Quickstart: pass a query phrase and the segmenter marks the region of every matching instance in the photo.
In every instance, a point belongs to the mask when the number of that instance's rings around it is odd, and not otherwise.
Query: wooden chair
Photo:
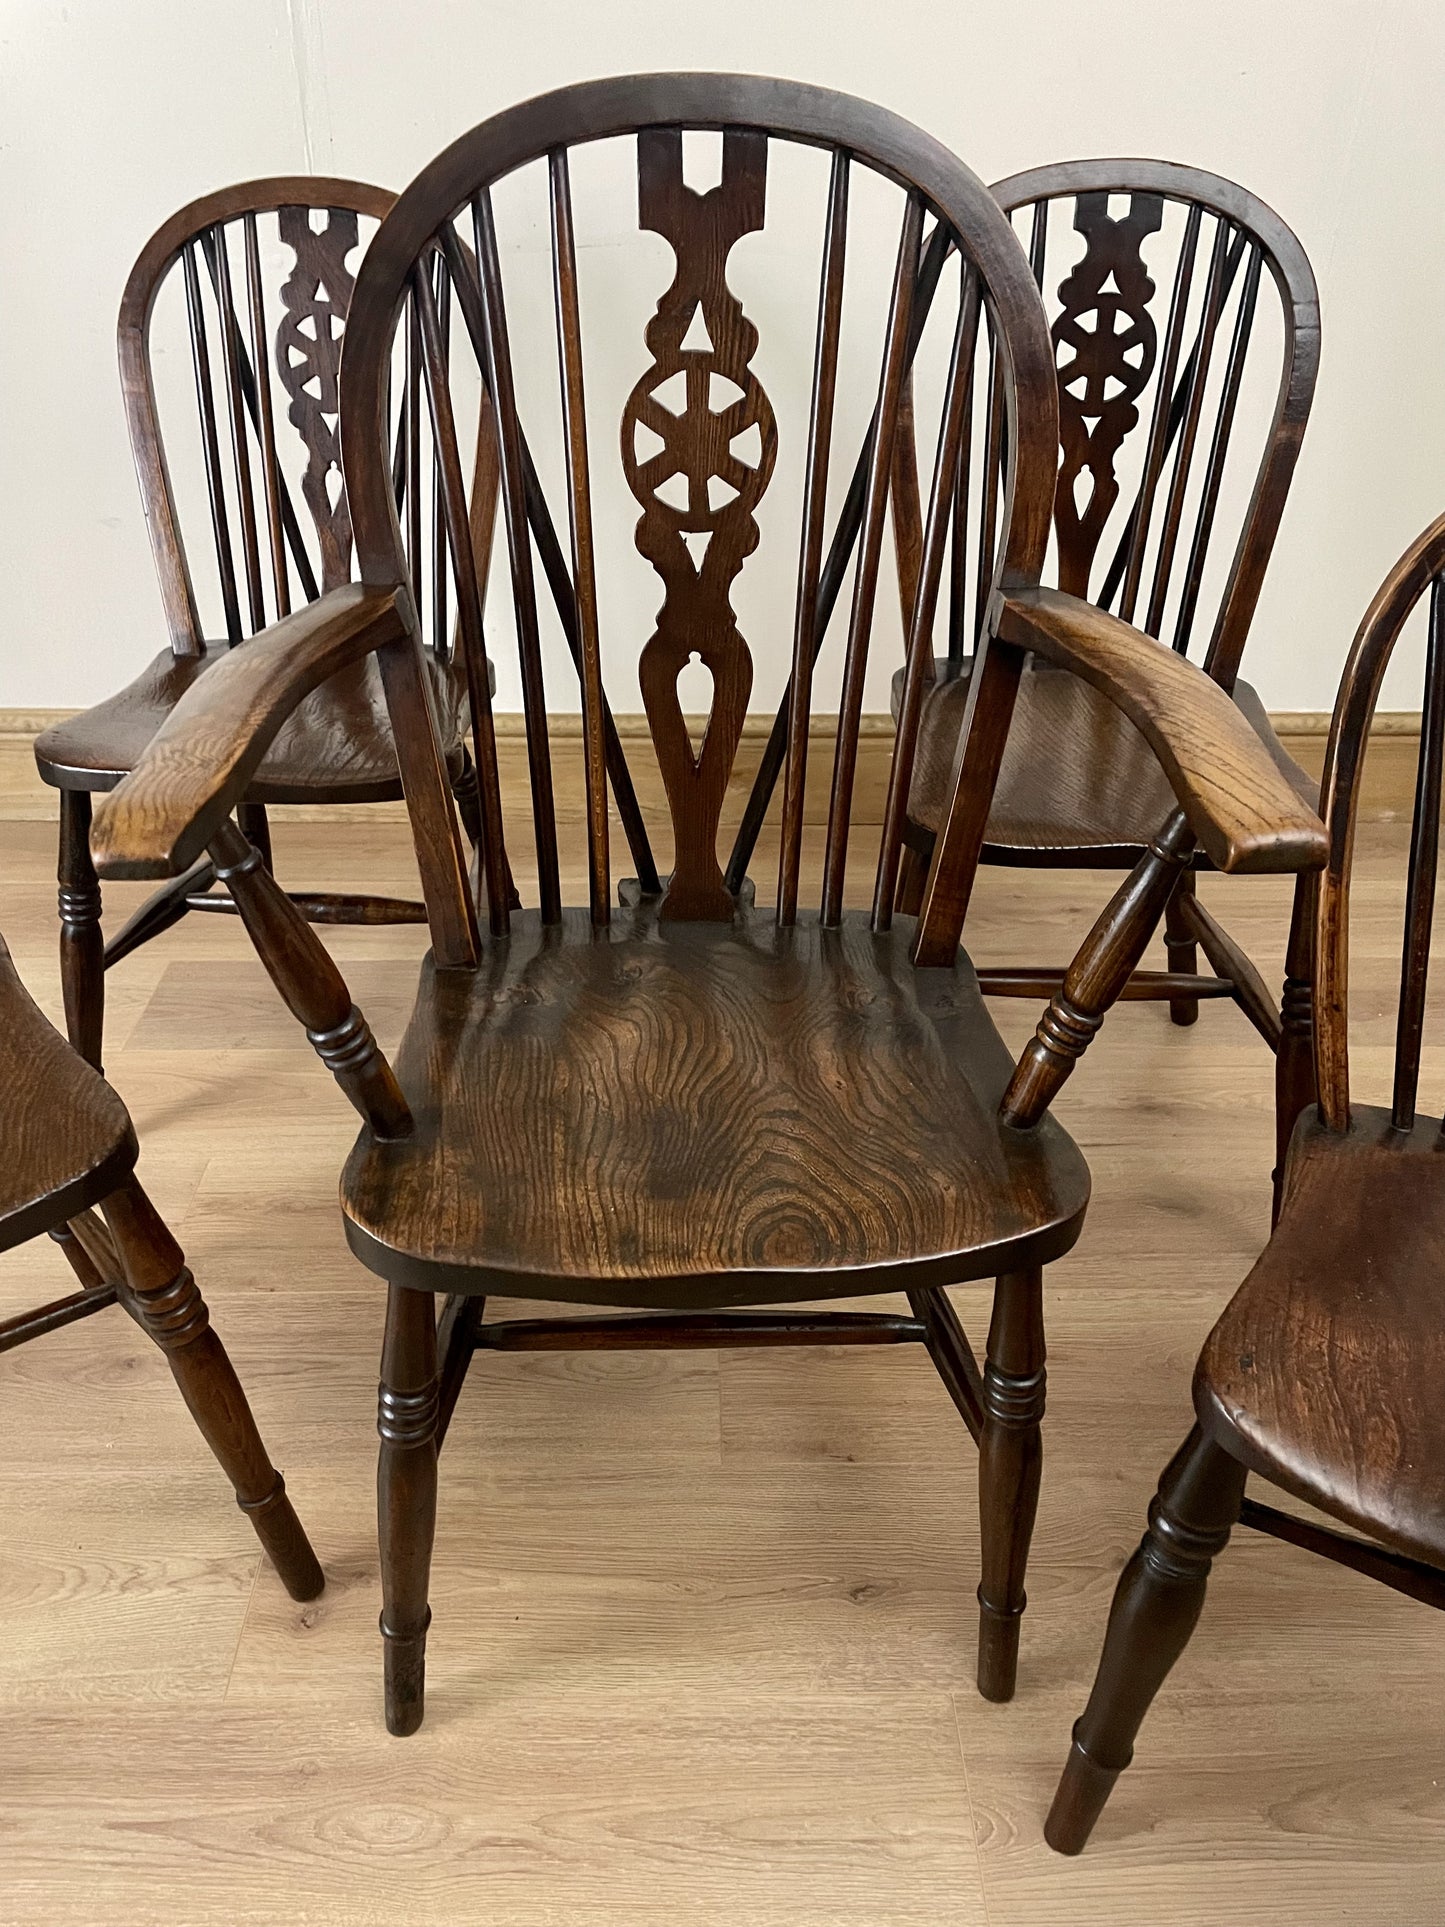
[[[351,578],[353,539],[341,474],[337,384],[340,349],[362,224],[379,223],[395,197],[385,190],[341,179],[286,177],[245,183],[197,200],[170,218],[143,249],[128,280],[119,317],[118,346],[127,418],[169,634],[169,645],[127,689],[41,734],[35,747],[40,774],[60,790],[60,957],[70,1041],[98,1068],[101,1062],[105,970],[192,911],[229,912],[235,908],[206,859],[147,901],[106,944],[101,939],[101,895],[88,848],[93,794],[117,784],[185,691],[236,644]],[[400,799],[401,786],[378,674],[364,663],[353,666],[309,697],[269,749],[240,807],[247,834],[270,861],[267,804],[335,805]],[[183,282],[214,563],[209,584],[184,542],[183,492],[174,485],[157,402],[151,335],[157,298],[176,271]],[[444,583],[433,599],[428,664],[449,773],[474,828],[474,783],[464,748],[464,678],[453,663]],[[332,923],[422,922],[423,906],[394,899],[310,891],[295,900],[309,920]],[[397,491],[411,478],[419,550],[422,483],[397,447]],[[495,506],[482,474],[478,518]]]
[[[1256,692],[1237,675],[1312,402],[1319,355],[1318,295],[1309,262],[1295,235],[1264,203],[1232,182],[1191,168],[1148,160],[1088,160],[1035,169],[997,182],[992,192],[1025,233],[1040,288],[1058,274],[1049,303],[1059,385],[1061,456],[1054,505],[1053,578],[1061,589],[1118,614],[1202,665],[1228,691],[1302,797],[1315,802],[1316,787],[1279,745]],[[1168,779],[1143,737],[1099,692],[1038,660],[1024,680],[986,834],[983,861],[1017,866],[1133,869],[1170,800]],[[947,801],[968,694],[967,668],[992,581],[999,428],[998,410],[981,406],[973,507],[966,467],[956,501],[948,643],[924,702],[907,819],[900,907],[913,909]],[[1135,972],[1125,996],[1168,1000],[1175,1023],[1194,1023],[1201,997],[1232,997],[1272,1049],[1279,1041],[1278,1004],[1250,960],[1195,894],[1194,873],[1211,865],[1199,850],[1166,909],[1167,972]],[[1260,360],[1261,287],[1278,294],[1279,387],[1258,455],[1235,421],[1252,349]],[[1061,968],[980,968],[985,994],[1047,996]],[[1227,472],[1245,481],[1258,459],[1227,567]],[[1216,975],[1198,976],[1198,948]]]
[[[1322,878],[1301,879],[1292,973],[1313,1010],[1317,1106],[1296,1076],[1281,1080],[1278,1112],[1287,1143],[1279,1217],[1267,1248],[1207,1339],[1194,1375],[1195,1426],[1163,1475],[1144,1540],[1119,1579],[1099,1670],[1045,1828],[1049,1843],[1063,1853],[1080,1852],[1131,1752],[1142,1718],[1198,1622],[1210,1567],[1237,1521],[1314,1551],[1426,1603],[1445,1608],[1445,1423],[1439,1395],[1445,1352],[1439,1293],[1445,1245],[1445,1183],[1441,1126],[1416,1114],[1439,843],[1445,722],[1445,516],[1413,542],[1377,592],[1355,638],[1335,709],[1321,784],[1330,855]],[[1365,750],[1383,675],[1405,620],[1429,590],[1422,732],[1407,884],[1393,1088],[1389,1106],[1359,1104],[1352,1096],[1347,1045],[1348,922],[1351,860]],[[1252,1473],[1343,1522],[1343,1533],[1244,1496]]]
[[[324,1577],[276,1468],[271,1464],[242,1389],[179,1247],[133,1173],[139,1151],[131,1121],[120,1099],[57,1033],[28,995],[0,939],[0,1086],[6,1094],[0,1117],[0,1252],[50,1233],[63,1248],[82,1285],[77,1293],[0,1323],[0,1353],[119,1303],[162,1350],[188,1408],[235,1490],[238,1501],[292,1598],[309,1600],[323,1590]]]
[[[614,79],[562,89],[486,121],[442,154],[395,204],[361,267],[342,378],[344,460],[363,576],[234,653],[189,692],[95,820],[97,858],[105,875],[172,875],[209,846],[271,973],[366,1121],[342,1183],[351,1247],[390,1287],[381,1387],[379,1495],[388,1725],[403,1734],[420,1724],[438,1447],[474,1350],[922,1341],[980,1448],[980,1690],[1011,1695],[1039,1470],[1044,1384],[1041,1269],[1075,1242],[1088,1198],[1087,1168],[1046,1107],[1138,956],[1197,835],[1225,868],[1289,870],[1323,861],[1323,833],[1218,685],[1116,620],[1038,584],[1052,500],[1058,426],[1051,345],[1026,258],[983,184],[939,145],[890,113],[811,87],[757,78],[692,74]],[[1152,843],[1148,869],[1091,936],[1070,987],[1015,1067],[988,1016],[958,939],[1022,661],[1033,648],[1089,677],[1136,718],[1170,769],[1181,799]],[[403,767],[434,944],[394,1076],[334,968],[228,815],[284,717],[327,674],[377,655]],[[777,907],[726,885],[717,854],[719,817],[748,702],[752,661],[729,602],[780,443],[774,405],[752,364],[760,336],[726,281],[734,244],[764,226],[769,170],[814,147],[822,262],[811,402],[797,407],[804,480]],[[641,511],[635,543],[661,579],[664,599],[638,673],[671,818],[672,872],[663,883],[643,824],[629,830],[633,869],[614,908],[606,783],[618,783],[603,687],[571,169],[588,167],[588,197],[619,154],[637,166],[639,225],[671,243],[677,270],[645,329],[647,356],[623,411],[622,473]],[[980,658],[968,752],[916,920],[893,916],[902,822],[941,573],[973,333],[983,312],[1000,344],[1012,460],[999,518],[999,590]],[[929,516],[911,625],[910,668],[870,914],[843,907],[863,684],[919,262],[959,253]],[[819,912],[799,908],[808,727],[825,574],[828,460],[839,365],[850,196],[893,198],[900,223],[865,472],[832,544],[856,551]],[[471,695],[482,821],[477,876],[470,884],[426,694],[387,455],[387,385],[396,339],[419,332],[426,414],[438,442]],[[539,907],[511,909],[511,871],[450,387],[465,347],[484,370],[495,411],[532,781],[522,812],[536,852]],[[552,253],[571,566],[562,557],[518,409],[493,198],[520,210],[524,181],[546,194]],[[581,672],[588,907],[564,908],[532,550],[537,549]],[[980,1371],[945,1288],[995,1278],[987,1361]],[[609,1307],[598,1317],[482,1322],[486,1293]],[[715,698],[700,749],[691,746],[677,682],[694,654],[712,674]],[[685,135],[696,128],[720,143],[720,178],[704,192],[687,184]],[[911,1315],[796,1308],[881,1291],[907,1293]],[[461,340],[443,334],[434,298],[437,259],[449,272]]]

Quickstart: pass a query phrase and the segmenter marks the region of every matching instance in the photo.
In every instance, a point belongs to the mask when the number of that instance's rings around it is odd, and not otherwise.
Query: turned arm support
[[[126,778],[94,814],[91,843],[97,868],[107,876],[142,877],[176,875],[207,848],[219,879],[225,884],[276,989],[353,1105],[379,1138],[408,1135],[413,1121],[394,1075],[328,952],[232,818],[260,761],[289,713],[328,676],[408,634],[402,598],[396,591],[344,586],[236,648],[203,675],[181,699]]]
[[[1297,872],[1321,868],[1326,858],[1325,829],[1225,690],[1190,661],[1135,628],[1081,600],[1047,588],[1001,596],[995,631],[1005,643],[1029,651],[1086,679],[1128,716],[1156,752],[1197,842],[1218,869],[1228,872]]]
[[[202,852],[237,805],[283,723],[309,693],[338,671],[408,634],[402,592],[351,583],[333,591],[229,652],[187,690],[123,781],[96,805],[91,834],[93,860],[102,877],[155,878],[181,874]]]

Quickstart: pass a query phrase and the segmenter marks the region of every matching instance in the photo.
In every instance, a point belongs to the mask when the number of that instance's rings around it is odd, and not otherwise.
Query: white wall
[[[112,346],[116,302],[135,251],[164,216],[196,193],[247,175],[316,169],[402,185],[438,148],[497,108],[572,78],[673,66],[781,73],[856,92],[898,109],[952,145],[986,180],[1049,159],[1127,153],[1167,156],[1236,177],[1271,202],[1299,233],[1320,277],[1324,320],[1323,369],[1312,422],[1251,645],[1252,675],[1273,708],[1328,708],[1347,640],[1381,572],[1445,500],[1445,8],[1435,0],[1102,0],[1000,0],[952,7],[935,0],[736,0],[707,7],[664,0],[76,0],[5,0],[0,23],[0,565],[8,594],[0,660],[0,707],[80,705],[110,692],[161,645],[160,611],[122,419]]]

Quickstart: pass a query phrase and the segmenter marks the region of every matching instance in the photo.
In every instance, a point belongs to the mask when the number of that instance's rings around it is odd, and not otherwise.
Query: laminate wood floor
[[[974,1694],[975,1454],[921,1351],[535,1355],[478,1360],[443,1455],[427,1724],[412,1741],[389,1740],[382,1726],[372,1485],[381,1289],[346,1253],[334,1195],[354,1117],[280,1007],[233,921],[196,916],[111,976],[107,1069],[136,1116],[145,1179],[182,1240],[329,1575],[321,1601],[289,1603],[182,1410],[159,1355],[114,1311],[0,1359],[0,1921],[6,1926],[440,1927],[485,1921],[499,1927],[895,1927],[1427,1923],[1445,1918],[1445,1638],[1429,1611],[1292,1549],[1242,1533],[1219,1564],[1201,1631],[1158,1703],[1088,1855],[1068,1864],[1043,1848],[1040,1823],[1096,1658],[1110,1594],[1159,1470],[1187,1424],[1189,1370],[1204,1332],[1267,1234],[1271,1060],[1233,1008],[1207,1004],[1194,1031],[1174,1030],[1158,1005],[1119,1009],[1058,1108],[1092,1160],[1096,1197],[1080,1248],[1049,1274],[1050,1408],[1018,1699],[991,1707]],[[1111,884],[1100,877],[987,872],[970,938],[980,961],[1062,959]],[[1361,1090],[1385,1075],[1402,833],[1374,825],[1363,834],[1355,981]],[[0,923],[35,994],[57,1012],[51,828],[0,823]],[[287,880],[407,891],[413,879],[404,827],[281,824],[275,838]],[[403,1022],[423,935],[407,929],[331,936],[384,1044]],[[1204,879],[1203,890],[1277,982],[1288,891],[1271,881]],[[66,1288],[64,1264],[45,1240],[0,1262],[0,1308],[20,1308]],[[984,1289],[955,1294],[979,1341]],[[111,929],[140,892],[107,890]],[[1038,1012],[998,1005],[1018,1038]]]

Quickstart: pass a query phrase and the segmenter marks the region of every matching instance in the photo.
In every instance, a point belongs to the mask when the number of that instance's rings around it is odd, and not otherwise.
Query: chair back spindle
[[[614,897],[607,790],[625,829],[642,896],[659,895],[662,922],[734,920],[745,885],[736,845],[725,870],[718,849],[762,636],[744,636],[733,602],[743,570],[780,513],[774,467],[786,431],[801,475],[790,653],[766,663],[787,681],[769,749],[784,786],[775,900],[782,925],[800,915],[810,730],[815,730],[818,656],[852,567],[817,914],[836,924],[845,904],[855,771],[890,499],[918,495],[892,504],[912,657],[926,657],[945,577],[980,323],[994,345],[993,574],[1010,585],[1037,582],[1049,528],[1057,437],[1052,351],[1027,260],[987,191],[947,153],[893,117],[813,88],[702,75],[642,77],[568,88],[488,121],[437,159],[397,203],[356,278],[342,381],[344,460],[360,570],[367,583],[397,585],[412,550],[391,477],[386,384],[410,302],[421,318],[417,355],[434,440],[455,441],[441,390],[457,388],[462,344],[491,402],[529,762],[538,913],[544,926],[561,921],[561,814],[548,735],[548,669],[535,579],[538,561],[575,670],[582,729],[584,843],[591,922],[605,925]],[[590,369],[586,239],[575,195],[590,150],[621,142],[636,164],[636,227],[670,246],[671,279],[637,319],[643,348],[622,405],[620,472],[589,448]],[[828,159],[814,220],[819,263],[810,378],[791,417],[782,387],[789,367],[762,359],[763,323],[735,279],[745,243],[768,225],[777,157],[799,145],[823,149]],[[659,878],[606,693],[627,642],[604,617],[597,578],[598,515],[621,510],[625,490],[638,510],[633,540],[662,591],[651,632],[629,639],[671,832],[671,873]],[[840,366],[852,336],[847,284],[866,271],[853,210],[860,170],[896,199],[880,330],[869,346],[874,400],[863,448],[839,506],[830,506]],[[551,236],[549,305],[553,309],[560,436],[538,400],[536,331],[519,332],[527,249],[511,241],[544,225]],[[487,773],[496,751],[478,742],[489,914],[495,936],[510,928],[505,894],[491,879],[508,871],[501,800]],[[699,662],[713,685],[706,726],[694,744],[678,683]],[[465,538],[460,463],[446,456],[440,481],[450,549]],[[869,887],[885,928],[898,857],[896,821]],[[691,183],[687,145],[695,129],[716,141],[720,168],[708,186]],[[444,358],[433,262],[443,267],[460,325]],[[914,379],[914,361],[935,336],[948,365],[940,400],[936,373]],[[910,485],[915,413],[932,468]],[[467,649],[476,605],[453,559]],[[546,491],[560,482],[567,495],[567,550]],[[787,173],[789,215],[803,205]]]
[[[1060,394],[1061,459],[1055,503],[1057,586],[1112,612],[1196,659],[1227,688],[1233,684],[1308,415],[1318,363],[1318,296],[1308,262],[1292,232],[1260,200],[1222,178],[1172,164],[1143,161],[1062,163],[1001,181],[993,190],[1016,223],[1029,219],[1031,257],[1052,318]],[[1258,336],[1259,297],[1266,267],[1277,296],[1278,386],[1267,418],[1262,395],[1243,434],[1239,409]],[[1056,204],[1072,211],[1072,246],[1083,251],[1056,271],[1040,212]],[[1233,559],[1209,568],[1222,501],[1243,503]],[[987,550],[983,537],[976,577],[986,576]]]
[[[1409,547],[1379,589],[1357,632],[1336,703],[1322,776],[1321,804],[1328,835],[1329,858],[1317,882],[1314,946],[1314,1034],[1316,1083],[1322,1120],[1336,1132],[1350,1129],[1351,1101],[1348,1038],[1349,913],[1350,881],[1365,756],[1383,678],[1407,621],[1419,604],[1426,601],[1421,728],[1409,848],[1391,1110],[1392,1126],[1405,1133],[1415,1127],[1435,904],[1445,746],[1445,519],[1442,515]]]

